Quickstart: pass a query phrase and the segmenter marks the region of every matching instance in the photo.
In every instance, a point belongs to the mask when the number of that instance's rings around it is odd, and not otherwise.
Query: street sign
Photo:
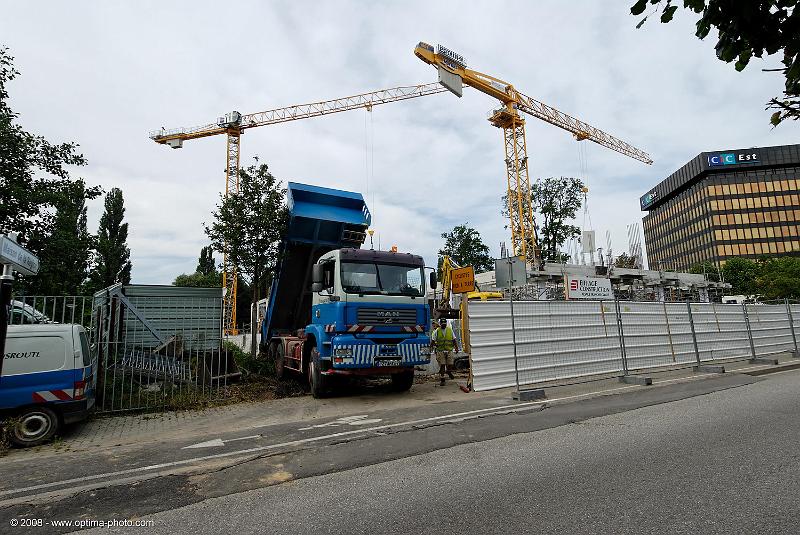
[[[507,289],[525,285],[527,283],[526,262],[515,256],[495,260],[495,273],[496,287]]]
[[[566,276],[567,299],[613,300],[614,296],[610,279],[604,278],[587,277],[571,275]]]
[[[6,236],[0,236],[0,264],[10,264],[15,270],[24,275],[34,275],[38,273],[39,267],[39,260],[35,255]]]
[[[471,266],[455,269],[452,272],[452,293],[465,293],[475,291],[475,285],[474,268]]]

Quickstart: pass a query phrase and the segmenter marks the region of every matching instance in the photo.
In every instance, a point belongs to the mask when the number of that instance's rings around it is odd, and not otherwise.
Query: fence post
[[[692,338],[696,359],[698,369],[702,366],[701,362],[695,327],[693,319],[693,315],[691,307],[691,300],[687,298],[687,309]]]
[[[791,305],[788,298],[786,298],[785,301],[786,308],[793,340],[794,347],[793,354],[793,358],[800,358],[800,352],[798,349],[797,337],[795,331],[792,313],[791,309]]]
[[[778,359],[759,358],[756,353],[749,316],[746,303],[742,303],[743,312],[751,351],[751,357],[747,362],[754,363],[769,364],[778,365]]]
[[[512,340],[512,344],[514,360],[515,378],[516,392],[514,396],[515,399],[521,399],[520,393],[519,372],[517,346],[516,339],[515,322],[513,302],[513,288],[509,288],[509,300],[511,320]],[[509,262],[509,280],[511,280],[511,265]]]
[[[629,371],[627,355],[627,349],[625,343],[624,329],[619,300],[615,297],[614,301],[620,347],[623,369],[623,375],[619,378],[620,382],[630,384],[637,384],[645,386],[652,384],[652,378],[645,376],[633,376],[629,374]],[[603,306],[601,300],[601,307]]]

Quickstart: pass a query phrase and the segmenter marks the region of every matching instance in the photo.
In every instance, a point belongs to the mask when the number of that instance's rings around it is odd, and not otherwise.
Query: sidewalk
[[[73,452],[112,450],[116,453],[148,444],[172,442],[216,435],[289,422],[313,422],[349,415],[396,410],[414,413],[416,408],[438,404],[451,404],[457,409],[459,405],[482,399],[510,403],[513,389],[465,393],[460,390],[456,381],[449,380],[444,388],[433,381],[415,384],[409,393],[396,393],[379,386],[365,388],[360,394],[317,400],[308,395],[267,401],[235,404],[194,411],[185,411],[150,414],[118,415],[96,417],[84,423],[71,426],[53,443],[25,450],[12,450],[2,461],[7,462]],[[672,383],[702,380],[716,374],[696,373],[690,368],[652,373],[645,371],[632,374],[653,376],[653,387],[621,384],[615,376],[570,384],[544,385],[548,403],[562,403],[581,398],[617,394],[643,388],[651,388]],[[800,359],[794,359],[787,353],[774,356],[780,360],[779,366],[750,363],[746,361],[724,362],[726,373],[758,374],[800,367]]]

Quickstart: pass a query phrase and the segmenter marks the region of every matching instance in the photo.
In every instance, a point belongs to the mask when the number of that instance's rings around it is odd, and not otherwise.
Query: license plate
[[[395,366],[400,366],[401,364],[401,360],[399,359],[386,359],[382,360],[376,360],[375,362],[376,366],[386,367]]]

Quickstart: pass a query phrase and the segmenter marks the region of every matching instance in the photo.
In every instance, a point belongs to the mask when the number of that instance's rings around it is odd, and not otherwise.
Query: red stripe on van
[[[42,396],[35,392],[32,395],[33,402],[36,403],[44,403],[47,401]]]
[[[61,400],[64,401],[70,400],[73,398],[68,393],[63,390],[53,390],[50,392],[60,399]]]

